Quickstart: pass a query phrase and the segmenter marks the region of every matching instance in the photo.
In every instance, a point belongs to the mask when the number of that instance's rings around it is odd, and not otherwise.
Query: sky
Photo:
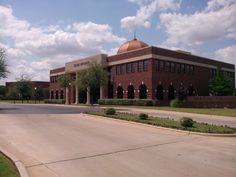
[[[236,64],[236,0],[130,0],[56,0],[0,0],[0,47],[6,48],[7,54],[7,62],[9,73],[8,78],[0,80],[0,84],[4,84],[7,81],[14,81],[23,74],[31,78],[31,80],[38,80],[49,81],[49,69],[63,66],[66,62],[101,53],[112,55],[116,53],[120,45],[128,40],[132,40],[135,32],[138,39],[143,41],[152,46],[157,46],[174,50],[179,49],[189,51],[193,54],[211,58],[221,61]]]

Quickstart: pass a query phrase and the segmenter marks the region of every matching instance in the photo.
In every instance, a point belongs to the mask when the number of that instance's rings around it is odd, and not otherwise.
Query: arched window
[[[54,91],[51,91],[51,96],[50,94],[52,100],[53,98],[54,100]]]
[[[133,99],[134,97],[134,89],[133,85],[129,85],[127,89],[128,91],[128,99]]]
[[[159,100],[163,100],[163,88],[162,84],[159,84],[156,89],[156,98]]]
[[[191,84],[188,88],[188,96],[192,96],[193,94],[193,86]]]
[[[59,94],[58,89],[56,92],[55,99],[59,99]]]
[[[120,86],[118,86],[117,89],[117,98],[122,99],[123,97],[123,88]]]
[[[147,99],[147,88],[145,84],[141,84],[139,88],[139,98],[142,99]]]
[[[169,85],[168,90],[168,99],[171,100],[175,98],[175,90],[173,85],[171,85],[173,84]]]
[[[60,92],[60,99],[64,99],[64,93],[62,89]]]

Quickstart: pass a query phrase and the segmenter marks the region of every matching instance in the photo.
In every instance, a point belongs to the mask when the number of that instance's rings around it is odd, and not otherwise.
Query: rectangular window
[[[120,65],[116,65],[116,75],[120,75]]]
[[[190,66],[188,65],[186,65],[186,73],[189,74],[190,74]]]
[[[135,71],[135,62],[131,63],[131,72],[134,73]]]
[[[181,73],[181,66],[178,62],[176,65],[176,69],[177,73]]]
[[[138,61],[138,72],[142,72],[143,68],[143,61]]]
[[[163,61],[159,61],[159,70],[162,71],[164,70],[164,62]]]
[[[145,60],[143,62],[143,71],[148,71],[148,62],[149,61]]]
[[[171,72],[174,73],[175,71],[175,63],[172,62],[171,65]]]
[[[181,73],[183,73],[184,75],[185,71],[185,64],[181,64]]]
[[[154,60],[155,71],[157,72],[159,69],[159,61],[158,60]]]
[[[129,64],[126,64],[126,73],[130,73],[131,71],[131,63],[127,63]]]
[[[125,66],[126,65],[122,64],[120,70],[120,74],[122,74],[122,76],[125,72]]]
[[[168,72],[170,71],[170,62],[165,62],[165,71]]]
[[[193,75],[194,73],[194,66],[190,66],[190,74]]]

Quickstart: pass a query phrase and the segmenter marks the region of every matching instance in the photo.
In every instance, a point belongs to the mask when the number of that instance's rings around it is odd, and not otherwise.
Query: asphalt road
[[[0,114],[74,114],[86,112],[91,111],[96,111],[101,110],[98,108],[89,107],[85,107],[79,106],[73,107],[62,105],[58,105],[40,104],[6,104],[2,103],[1,105],[0,103]]]
[[[22,161],[31,177],[118,177],[142,177],[146,176],[151,177],[200,177],[204,176],[211,177],[236,177],[236,138],[197,136],[162,129],[133,123],[81,114],[0,114],[0,148],[5,149]]]

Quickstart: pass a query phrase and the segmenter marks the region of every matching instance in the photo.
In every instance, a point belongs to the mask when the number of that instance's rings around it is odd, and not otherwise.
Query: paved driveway
[[[85,106],[72,106],[62,105],[44,104],[11,104],[1,103],[0,106],[0,114],[74,114],[86,112],[91,111],[97,111],[101,109],[99,108],[97,108]]]
[[[0,114],[0,147],[7,150],[14,155],[24,163],[31,177],[137,177],[142,177],[146,176],[151,177],[200,177],[204,176],[211,177],[236,177],[236,138],[209,137],[189,135],[161,129],[155,127],[151,127],[121,121],[95,117],[81,114]]]

